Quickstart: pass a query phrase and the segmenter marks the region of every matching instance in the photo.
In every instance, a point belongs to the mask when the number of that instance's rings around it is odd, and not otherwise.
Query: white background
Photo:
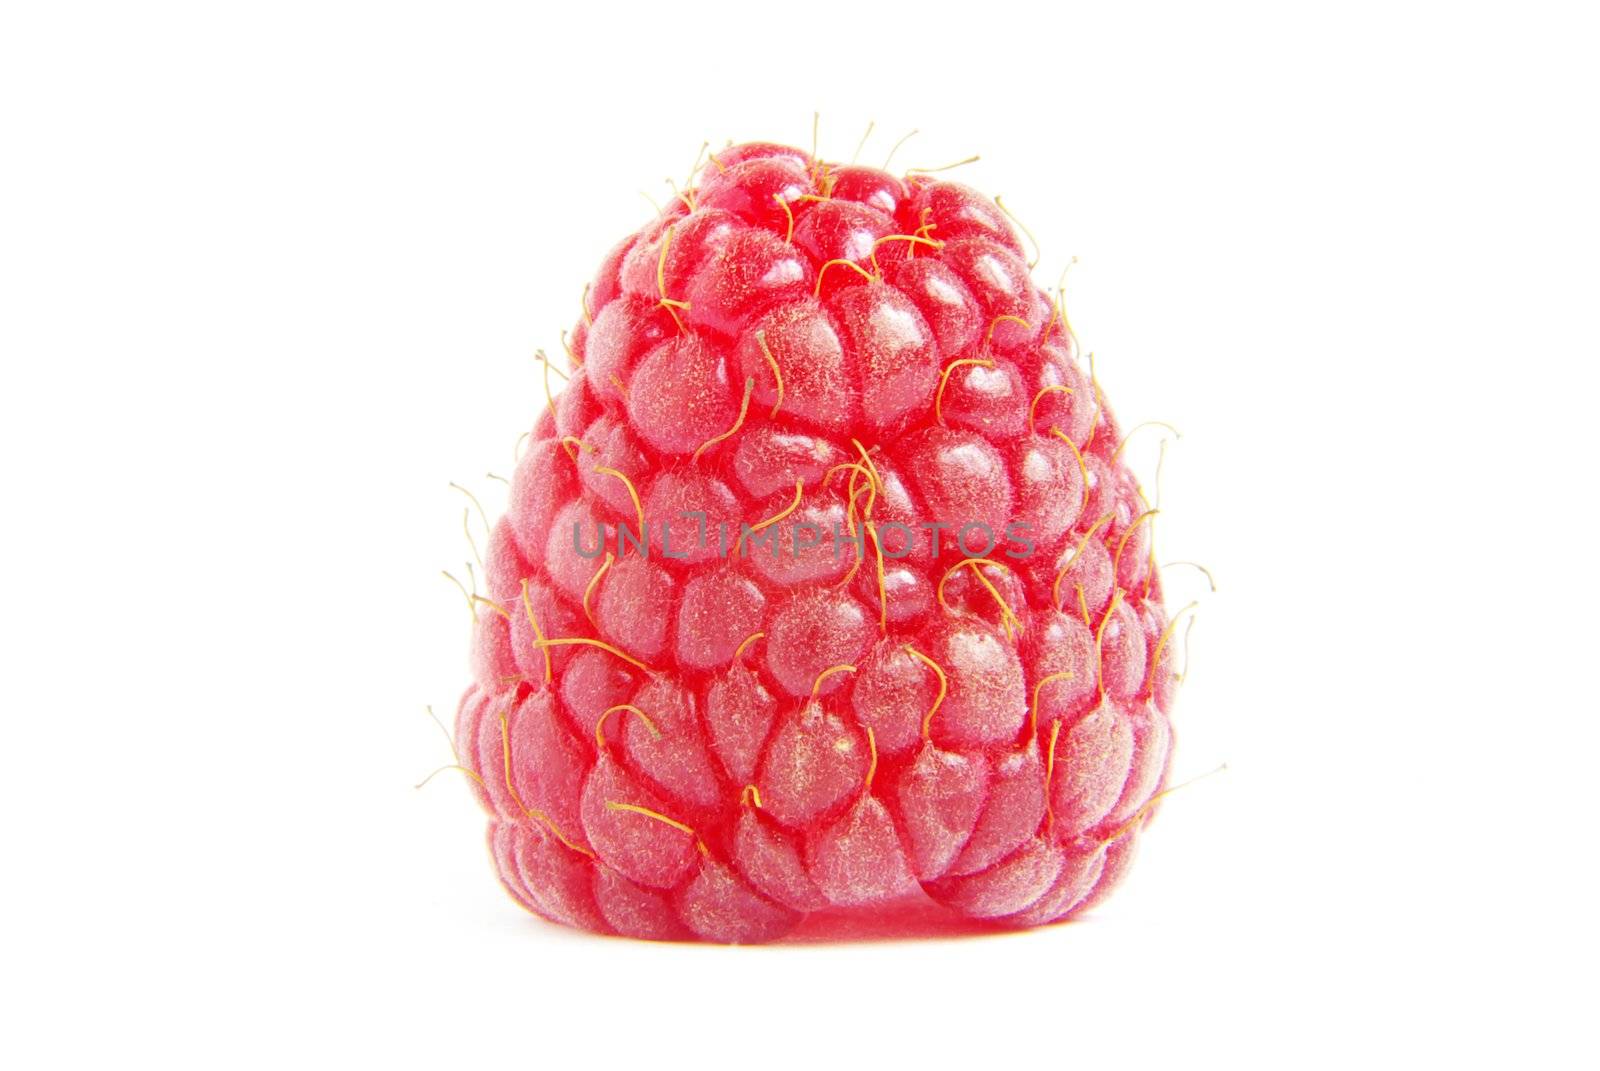
[[[4,1061],[14,1066],[125,1063],[499,1067],[693,1063],[706,1066],[1274,1066],[1467,1059],[1566,1067],[1594,1061],[1594,704],[1597,213],[1595,26],[1580,5],[1008,5],[881,5],[9,5],[0,21],[0,263],[4,540]],[[1166,463],[1161,554],[1208,563],[1221,590],[1175,571],[1172,598],[1202,597],[1192,677],[1178,708],[1178,777],[1230,766],[1171,799],[1122,891],[1083,924],[991,939],[749,949],[655,946],[575,935],[532,921],[499,892],[483,857],[481,816],[459,782],[411,786],[449,755],[423,704],[448,714],[465,679],[466,609],[437,572],[466,557],[453,478],[491,495],[541,402],[533,348],[558,349],[598,258],[686,171],[702,139],[809,141],[817,110],[824,154],[849,157],[870,119],[869,163],[913,127],[896,166],[935,166],[980,152],[961,180],[1003,195],[1043,242],[1042,282],[1074,255],[1072,318],[1125,425],[1159,417],[1183,430]],[[1149,479],[1155,436],[1129,450]]]

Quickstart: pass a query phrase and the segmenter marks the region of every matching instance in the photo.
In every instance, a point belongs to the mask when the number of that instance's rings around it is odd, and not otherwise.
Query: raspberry
[[[474,598],[473,683],[458,707],[457,746],[490,818],[490,853],[505,889],[530,912],[567,925],[649,939],[776,940],[815,911],[897,917],[934,901],[969,919],[1027,927],[1068,918],[1102,899],[1123,874],[1166,780],[1171,745],[1172,645],[1144,496],[1120,457],[1120,433],[1057,302],[1032,282],[1021,241],[998,204],[957,183],[822,162],[801,151],[758,142],[722,150],[669,210],[611,250],[585,294],[570,383],[538,418],[489,546],[486,598]]]

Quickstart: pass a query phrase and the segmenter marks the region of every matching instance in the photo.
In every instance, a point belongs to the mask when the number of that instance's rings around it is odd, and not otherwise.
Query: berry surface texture
[[[937,175],[834,164],[777,144],[746,143],[705,156],[694,180],[645,227],[612,247],[583,293],[564,385],[529,404],[539,410],[485,554],[486,593],[473,595],[472,679],[455,714],[457,756],[487,814],[490,859],[510,897],[538,917],[585,930],[645,939],[769,942],[843,920],[889,934],[942,918],[955,929],[1025,928],[1068,920],[1098,905],[1126,873],[1168,780],[1177,657],[1153,550],[1154,509],[1120,455],[1124,438],[1068,323],[1061,295],[1033,282],[1027,241],[998,201]]]

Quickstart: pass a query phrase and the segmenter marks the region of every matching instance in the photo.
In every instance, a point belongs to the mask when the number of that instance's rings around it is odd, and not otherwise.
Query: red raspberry
[[[1102,898],[1123,872],[1165,781],[1170,748],[1171,646],[1144,498],[1118,455],[1119,433],[1057,304],[1032,281],[1017,235],[996,203],[959,184],[824,163],[781,145],[748,144],[719,152],[679,201],[609,254],[588,292],[573,344],[577,373],[536,425],[493,540],[474,648],[475,683],[460,702],[457,732],[463,762],[479,777],[496,867],[510,894],[535,914],[581,928],[646,938],[749,942],[781,937],[808,913],[831,907],[895,916],[924,895],[970,918],[1028,927],[1068,917]]]

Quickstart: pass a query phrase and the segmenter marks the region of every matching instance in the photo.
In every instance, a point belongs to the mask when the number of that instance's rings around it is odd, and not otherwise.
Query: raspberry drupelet
[[[1119,453],[1121,435],[1057,302],[1034,282],[1017,233],[997,203],[957,183],[823,162],[800,150],[759,142],[720,150],[657,219],[613,248],[584,294],[569,382],[539,416],[488,549],[488,596],[476,602],[472,684],[458,707],[457,748],[488,814],[491,856],[508,893],[532,913],[569,926],[641,938],[749,942],[779,939],[813,912],[876,914],[884,924],[934,902],[977,924],[1028,927],[1068,918],[1101,900],[1123,875],[1168,777],[1174,643],[1152,550],[1151,508]]]

